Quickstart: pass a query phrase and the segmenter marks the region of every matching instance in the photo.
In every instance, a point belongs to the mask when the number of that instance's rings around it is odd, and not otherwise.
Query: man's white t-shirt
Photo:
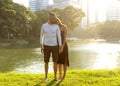
[[[61,32],[59,26],[56,24],[52,24],[46,23],[42,25],[40,37],[40,44],[46,45],[49,46],[57,46],[57,45],[61,46],[62,45],[61,36]]]

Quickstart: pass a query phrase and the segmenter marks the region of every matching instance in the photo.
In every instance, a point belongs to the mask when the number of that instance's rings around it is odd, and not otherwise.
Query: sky
[[[95,21],[95,12],[96,12],[96,6],[98,11],[97,11],[98,12],[98,21],[104,21],[105,20],[105,14],[104,13],[106,13],[104,12],[105,11],[105,6],[106,6],[106,4],[111,3],[112,4],[112,2],[110,2],[115,0],[89,0],[89,3],[90,5],[89,6],[90,13],[89,12],[90,20],[91,22],[94,22]],[[29,0],[13,0],[15,2],[23,5],[27,7],[29,6]],[[84,11],[86,11],[87,4],[86,3],[87,3],[87,0],[82,0],[82,5],[83,5],[83,8],[82,8]],[[50,4],[52,4],[53,3],[53,0],[50,0]],[[85,13],[86,13],[86,12]]]
[[[12,0],[15,2],[23,5],[27,7],[29,6],[29,0]],[[50,4],[54,3],[52,2],[54,1],[50,0]]]
[[[94,11],[96,10],[94,8],[96,7],[92,4],[96,4],[94,3],[90,3],[91,5],[90,4],[91,13],[90,11],[91,21],[94,20],[95,19],[93,19],[95,15]],[[15,2],[23,5],[27,7],[29,6],[29,0],[12,0]],[[100,19],[97,20],[103,21],[105,19],[101,18],[103,17],[103,14],[100,13],[104,13],[100,11],[104,9],[102,9],[103,6],[101,8],[101,4],[98,4],[98,6],[99,14],[98,14]],[[101,2],[105,0],[95,0],[92,2],[97,1],[101,1],[98,3],[103,3]],[[50,4],[54,3],[53,2],[53,0],[50,0]],[[83,5],[86,6],[85,3],[86,5],[86,0],[85,1]],[[101,9],[99,9],[100,7]],[[93,22],[94,22],[95,21],[93,21]]]
[[[82,0],[82,6],[83,10],[87,15],[87,1],[89,1],[89,19],[91,23],[94,23],[95,22],[96,14],[97,12],[98,18],[98,22],[102,22],[106,20],[106,12],[107,8],[110,8],[110,10],[112,6],[120,5],[117,1],[116,3],[117,0]]]
[[[12,0],[15,2],[23,5],[27,7],[29,6],[29,0]]]

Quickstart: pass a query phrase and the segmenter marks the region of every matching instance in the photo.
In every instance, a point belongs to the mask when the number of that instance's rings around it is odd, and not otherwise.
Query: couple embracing
[[[49,64],[49,60],[52,54],[53,65],[54,73],[54,80],[57,80],[57,69],[59,69],[59,79],[62,80],[66,77],[66,74],[67,66],[69,66],[68,52],[68,48],[66,40],[67,34],[67,29],[66,25],[64,25],[56,15],[57,14],[51,13],[49,13],[48,16],[48,23],[43,24],[41,28],[40,41],[41,47],[41,51],[44,55],[45,69],[45,79],[48,79],[48,72]],[[64,73],[62,73],[63,71],[64,69]]]

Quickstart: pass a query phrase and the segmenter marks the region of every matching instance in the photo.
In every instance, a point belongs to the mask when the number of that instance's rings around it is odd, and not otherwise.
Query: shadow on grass
[[[60,81],[55,85],[58,86],[59,86],[61,82],[64,82],[62,80]]]
[[[33,86],[41,86],[41,84],[45,82],[45,80],[41,80],[43,81],[39,81],[36,85]]]
[[[62,81],[58,81],[52,80],[51,82],[46,85],[47,86],[54,86],[52,85],[58,86],[59,86]],[[56,85],[55,84],[56,82],[57,84]]]
[[[53,80],[49,82],[46,86],[50,86],[54,85],[57,81]]]
[[[55,81],[55,80],[51,80],[46,86],[53,86],[54,84],[55,86],[59,86],[62,81]],[[41,84],[43,84],[45,82],[45,80],[43,80],[37,83],[35,86],[41,86]],[[55,85],[56,84],[56,85]]]

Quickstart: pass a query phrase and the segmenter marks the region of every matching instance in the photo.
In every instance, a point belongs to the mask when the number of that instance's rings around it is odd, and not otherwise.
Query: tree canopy
[[[34,32],[39,32],[40,22],[36,15],[27,8],[23,6],[16,3],[13,3],[12,0],[0,0],[0,37],[4,37],[6,38],[9,34],[13,34],[15,37],[19,37],[24,38],[24,37],[37,35],[39,35]]]
[[[81,38],[95,38],[95,39],[99,38],[109,40],[120,40],[119,36],[120,38],[120,21],[106,21],[102,23],[99,23],[95,26],[84,29],[81,29],[77,32],[75,33],[79,35],[76,35]]]
[[[67,7],[63,9],[56,8],[52,11],[56,13],[63,23],[67,25],[70,30],[71,28],[71,30],[75,28],[80,25],[80,23],[82,19],[85,15],[83,11],[81,9],[73,7],[74,6],[67,6]]]

